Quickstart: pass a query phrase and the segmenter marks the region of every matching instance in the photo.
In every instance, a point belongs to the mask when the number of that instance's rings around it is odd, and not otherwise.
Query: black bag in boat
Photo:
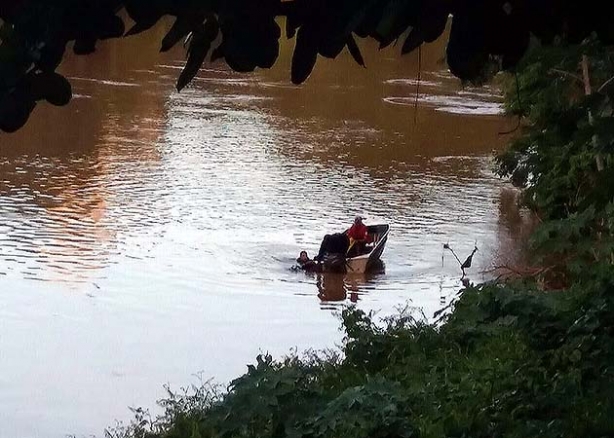
[[[318,255],[316,256],[316,260],[323,262],[333,268],[345,268],[345,256],[350,244],[349,237],[344,233],[335,233],[333,234],[328,234],[324,236]]]

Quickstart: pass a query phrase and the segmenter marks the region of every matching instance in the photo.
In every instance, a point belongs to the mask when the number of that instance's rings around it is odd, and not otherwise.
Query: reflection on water
[[[385,275],[385,263],[381,260],[377,265],[373,266],[367,273],[361,274],[352,274],[322,273],[314,274],[318,291],[317,295],[321,302],[321,309],[335,310],[339,309],[340,305],[347,304],[347,302],[356,303],[361,299],[361,295],[366,294],[373,290],[377,290],[378,280],[379,277]]]
[[[503,113],[501,97],[497,91],[485,86],[478,88],[460,88],[454,85],[457,81],[450,73],[438,72],[425,72],[425,80],[409,79],[391,79],[384,82],[389,85],[395,86],[395,91],[403,92],[401,96],[386,96],[383,101],[392,104],[413,107],[419,105],[424,108],[430,108],[438,111],[462,115],[498,115]]]
[[[364,52],[369,69],[357,68],[346,53],[338,61],[320,60],[311,79],[302,88],[289,85],[290,44],[284,44],[279,67],[251,75],[234,74],[220,65],[208,66],[190,88],[179,94],[172,91],[184,54],[179,51],[161,56],[157,51],[162,28],[152,34],[104,44],[94,57],[68,59],[61,69],[72,81],[77,99],[62,109],[39,105],[25,130],[0,138],[0,410],[11,420],[0,423],[0,436],[53,436],[98,433],[115,418],[126,418],[128,405],[153,405],[164,382],[182,386],[197,370],[223,381],[236,375],[263,348],[280,355],[292,348],[329,348],[341,339],[333,313],[348,304],[388,313],[406,303],[423,309],[427,317],[451,299],[459,288],[460,271],[457,262],[442,249],[448,241],[461,256],[479,246],[470,275],[477,282],[498,256],[514,256],[519,223],[510,188],[492,175],[489,154],[503,145],[507,122],[498,116],[500,98],[493,89],[463,89],[443,70],[443,45],[431,44],[423,54],[423,80],[417,83],[417,59],[412,55],[403,58],[365,43]],[[348,227],[356,212],[367,216],[367,223],[390,222],[391,234],[383,256],[386,268],[369,276],[309,275],[289,269],[301,248],[315,254],[323,234]]]
[[[376,289],[379,277],[385,274],[385,263],[380,260],[370,262],[370,266],[368,271],[364,273],[350,273],[344,274],[337,272],[319,272],[303,271],[299,265],[296,265],[291,268],[293,272],[304,273],[306,277],[313,278],[317,287],[318,292],[317,296],[321,300],[323,309],[336,309],[335,304],[344,304],[349,294],[349,301],[353,303],[357,303],[359,299],[359,295],[366,293],[371,289]]]

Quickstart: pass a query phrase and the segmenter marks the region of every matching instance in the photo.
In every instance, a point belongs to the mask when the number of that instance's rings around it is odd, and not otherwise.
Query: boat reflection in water
[[[318,291],[317,295],[321,302],[322,309],[334,309],[342,305],[348,300],[353,303],[360,301],[360,295],[364,295],[376,283],[377,278],[385,274],[385,263],[379,259],[368,272],[359,274],[351,273],[344,274],[338,273],[320,273],[316,274],[316,284]]]

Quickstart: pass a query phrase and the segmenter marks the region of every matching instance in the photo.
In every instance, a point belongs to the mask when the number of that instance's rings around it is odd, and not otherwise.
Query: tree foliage
[[[594,32],[607,44],[614,42],[614,33],[610,24],[614,15],[614,5],[603,6],[595,0],[581,2],[556,0],[240,0],[0,0],[0,129],[11,133],[24,125],[37,101],[46,100],[55,105],[65,105],[71,98],[70,84],[55,72],[70,42],[75,54],[84,55],[95,52],[98,41],[137,34],[151,28],[164,16],[175,16],[175,22],[161,42],[161,50],[165,52],[188,37],[186,65],[178,80],[177,88],[181,89],[191,81],[207,58],[212,61],[223,59],[234,71],[249,72],[257,68],[269,68],[276,62],[282,32],[277,17],[285,17],[285,35],[296,40],[290,77],[297,85],[307,79],[320,56],[335,58],[346,47],[359,65],[365,65],[356,38],[373,38],[384,48],[401,39],[404,54],[438,38],[443,32],[450,14],[454,15],[447,52],[447,59],[451,72],[463,80],[480,82],[499,69],[512,69],[520,60],[528,45],[530,34],[548,43],[559,36],[578,43]],[[120,15],[124,9],[133,24],[128,27]]]
[[[563,283],[579,278],[588,278],[594,269],[611,269],[614,259],[614,82],[614,51],[592,39],[580,46],[535,47],[520,65],[517,80],[510,81],[507,93],[507,113],[523,118],[521,131],[508,150],[498,157],[499,174],[509,176],[516,185],[524,189],[524,203],[540,217],[541,223],[532,237],[532,243],[539,263],[550,266],[557,272]]]

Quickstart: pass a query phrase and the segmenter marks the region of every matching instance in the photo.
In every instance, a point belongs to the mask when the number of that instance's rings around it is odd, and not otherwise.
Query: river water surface
[[[447,242],[464,258],[476,246],[480,247],[469,273],[473,281],[484,280],[491,265],[513,253],[517,219],[511,188],[492,174],[491,154],[502,147],[506,139],[498,134],[511,124],[500,116],[500,98],[492,88],[464,89],[446,71],[440,42],[423,50],[421,80],[417,82],[417,53],[401,58],[395,50],[379,52],[365,44],[366,70],[355,66],[346,54],[336,61],[321,60],[305,86],[293,87],[288,79],[291,44],[284,44],[279,67],[249,75],[234,74],[220,64],[209,65],[189,88],[178,94],[173,88],[185,55],[181,49],[166,55],[156,53],[163,28],[147,35],[102,44],[95,56],[69,57],[60,69],[72,81],[75,98],[65,109],[39,105],[26,128],[14,135],[0,135],[0,437],[48,437],[101,435],[104,427],[130,417],[128,406],[153,407],[167,383],[176,388],[194,382],[196,372],[223,383],[243,372],[259,352],[269,352],[278,357],[294,349],[335,347],[342,339],[337,312],[349,304],[386,315],[407,304],[429,317],[459,290],[460,266],[441,246]],[[314,255],[324,234],[348,228],[355,214],[366,215],[367,223],[390,222],[392,230],[384,256],[385,272],[369,276],[311,276],[289,270],[301,248]]]

